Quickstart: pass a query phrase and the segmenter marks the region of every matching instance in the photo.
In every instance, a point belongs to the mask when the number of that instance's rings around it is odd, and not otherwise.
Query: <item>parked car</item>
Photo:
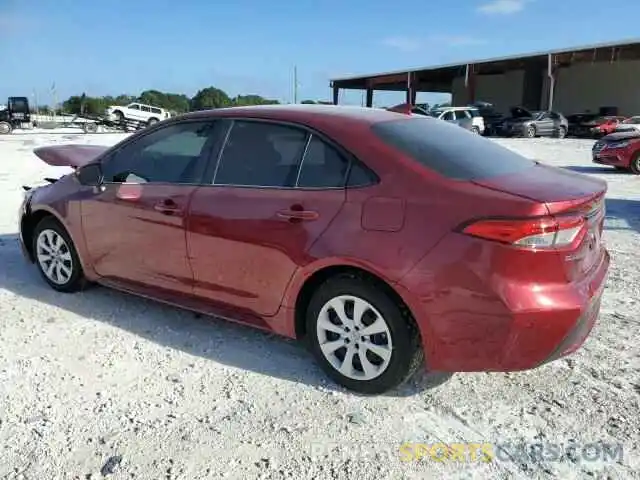
[[[455,124],[474,133],[479,133],[474,128],[473,118],[470,113],[467,114],[462,111],[456,114],[447,112],[451,108],[441,109],[435,108],[437,109],[426,110],[420,106],[417,105],[401,104],[388,109],[389,111],[411,115],[428,116],[432,117]]]
[[[640,116],[632,116],[619,123],[616,127],[615,132],[639,131],[640,131]]]
[[[192,112],[139,131],[114,146],[58,145],[34,149],[36,155],[50,165],[75,167],[75,171],[47,185],[26,190],[19,217],[20,240],[27,259],[34,262],[45,282],[59,292],[76,292],[93,282],[306,341],[325,372],[345,387],[369,394],[384,392],[403,383],[420,367],[436,372],[529,370],[577,350],[596,321],[610,259],[602,241],[606,181],[538,163],[486,139],[430,117],[398,114],[381,109],[312,105],[277,105]]]
[[[492,104],[486,102],[478,101],[468,106],[476,109],[481,117],[483,118],[484,127],[484,135],[488,136],[497,134],[498,130],[498,126],[503,121],[505,117],[502,113],[498,112]]]
[[[132,103],[126,106],[111,106],[107,108],[106,113],[107,118],[114,121],[121,121],[125,120],[141,122],[151,125],[159,121],[170,117],[171,115],[167,110],[154,106],[137,103]]]
[[[619,170],[628,170],[637,175],[640,175],[640,132],[636,130],[617,132],[607,135],[595,142],[592,148],[592,158],[594,163],[612,166]]]
[[[553,111],[530,111],[521,107],[512,107],[510,110],[511,116],[505,119],[499,127],[499,134],[506,136],[524,136],[530,138],[540,136],[552,136],[560,138],[564,138],[568,131],[568,121],[561,113]]]
[[[583,123],[584,127],[589,128],[589,136],[592,138],[598,138],[614,132],[619,124],[626,119],[626,117],[620,116],[602,116],[588,122]]]
[[[581,137],[587,137],[591,138],[592,134],[590,129],[594,126],[587,124],[601,116],[597,113],[585,112],[587,113],[580,113],[569,115],[567,116],[568,126],[567,134],[570,136]]]
[[[428,113],[436,118],[460,125],[468,129],[477,134],[484,134],[485,130],[485,123],[477,108],[469,107],[446,107],[442,108],[431,109]]]

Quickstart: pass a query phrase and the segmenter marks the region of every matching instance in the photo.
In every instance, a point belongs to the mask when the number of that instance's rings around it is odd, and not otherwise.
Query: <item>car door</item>
[[[191,293],[193,277],[186,256],[185,221],[189,199],[202,178],[207,157],[216,138],[216,123],[208,121],[184,121],[168,125],[132,140],[102,162],[104,184],[92,195],[81,202],[82,227],[86,244],[93,267],[98,275],[116,281],[148,285],[167,290]]]
[[[554,130],[554,121],[551,116],[551,112],[543,112],[538,118],[535,123],[538,134],[541,135],[548,136],[552,134]]]
[[[194,292],[204,299],[252,314],[267,316],[277,313],[288,284],[297,268],[312,261],[307,252],[338,213],[345,200],[344,184],[350,162],[327,140],[298,127],[263,121],[234,120],[230,122],[228,137],[211,177],[211,185],[198,188],[192,198],[187,229],[187,245],[194,275]]]

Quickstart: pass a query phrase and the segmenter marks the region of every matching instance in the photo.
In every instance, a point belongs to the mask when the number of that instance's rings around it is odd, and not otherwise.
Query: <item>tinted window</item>
[[[151,182],[174,183],[197,183],[200,179],[200,156],[207,141],[213,132],[214,122],[196,122],[171,125],[144,136],[116,152],[103,166],[105,181],[120,183],[125,182],[142,183]]]
[[[298,169],[307,140],[307,133],[297,128],[261,122],[245,121],[235,121],[232,127],[223,151],[217,170],[214,183],[220,185],[258,186],[271,187],[294,187],[297,179]]]
[[[151,107],[151,112],[156,113],[161,113],[161,110],[158,108]]]
[[[455,118],[458,120],[465,119],[469,118],[465,112],[466,111],[458,110],[454,112],[455,114]]]
[[[423,165],[440,174],[449,178],[459,180],[467,180],[485,178],[522,171],[535,165],[534,162],[486,138],[472,134],[457,126],[427,118],[416,118],[411,118],[377,123],[372,126],[373,132],[386,143],[404,152]]]
[[[136,104],[133,104],[128,107],[128,108],[138,110],[140,109],[140,106]]]
[[[145,106],[141,106],[141,110],[145,112],[150,112],[150,107]]]
[[[471,109],[467,111],[471,117],[477,117],[481,116],[479,110],[473,109]]]
[[[442,115],[441,119],[448,121],[450,121],[454,119],[453,112],[447,112]]]
[[[349,162],[344,158],[333,148],[316,136],[312,136],[305,153],[301,169],[297,186],[311,188],[327,188],[344,187],[346,175],[348,171]]]

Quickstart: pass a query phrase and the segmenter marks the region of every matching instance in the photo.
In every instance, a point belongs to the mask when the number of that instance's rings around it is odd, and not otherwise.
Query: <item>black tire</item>
[[[566,137],[567,135],[567,131],[566,127],[562,126],[560,126],[556,134],[556,138],[562,139]]]
[[[634,156],[630,163],[630,170],[633,174],[638,175],[640,175],[640,152],[637,152]]]
[[[480,134],[480,131],[478,127],[477,126],[473,126],[471,129],[471,132],[475,134]]]
[[[42,277],[54,290],[65,293],[72,293],[84,289],[88,284],[86,279],[74,244],[72,240],[64,227],[54,217],[44,217],[36,226],[33,233],[32,246],[35,263]],[[71,258],[70,264],[71,274],[65,283],[57,283],[51,280],[45,272],[38,258],[38,240],[42,232],[48,231],[47,230],[57,233],[64,241]]]
[[[11,133],[12,131],[12,127],[10,123],[2,121],[1,123],[0,121],[0,135],[6,135]]]
[[[353,275],[341,275],[329,279],[315,291],[309,303],[306,313],[307,342],[316,359],[324,371],[337,383],[358,393],[369,395],[381,394],[398,387],[407,381],[423,364],[423,352],[419,333],[408,312],[381,288],[370,280]],[[321,350],[317,330],[319,316],[326,303],[341,295],[353,296],[366,301],[380,313],[388,329],[392,343],[391,356],[385,369],[377,377],[367,380],[350,378],[334,368]],[[358,361],[361,365],[360,352],[367,350],[357,350]],[[352,360],[351,365],[356,365]],[[341,347],[334,352],[340,351]]]
[[[525,132],[525,136],[528,138],[535,138],[537,134],[537,131],[535,126],[534,125],[530,125],[526,128]]]
[[[147,123],[148,126],[152,126],[153,125],[159,121],[157,118],[150,118]]]
[[[115,118],[115,122],[120,123],[122,123],[124,120],[124,115],[121,111],[117,110],[113,113],[113,114]]]

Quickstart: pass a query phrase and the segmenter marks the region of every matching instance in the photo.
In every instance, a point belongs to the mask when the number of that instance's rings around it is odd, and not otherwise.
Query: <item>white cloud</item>
[[[478,7],[478,12],[489,15],[510,15],[522,11],[530,0],[491,0]]]
[[[455,47],[479,45],[486,43],[484,40],[474,37],[457,35],[434,35],[423,38],[404,36],[397,36],[385,38],[382,42],[383,45],[403,52],[414,52],[437,45],[448,47]]]
[[[460,35],[435,35],[428,38],[429,43],[435,43],[452,47],[468,46],[481,45],[486,43],[486,41],[482,39],[468,36]]]
[[[407,52],[410,52],[418,50],[423,46],[423,42],[420,39],[416,38],[401,36],[394,37],[385,38],[382,42],[383,45],[399,50]]]

